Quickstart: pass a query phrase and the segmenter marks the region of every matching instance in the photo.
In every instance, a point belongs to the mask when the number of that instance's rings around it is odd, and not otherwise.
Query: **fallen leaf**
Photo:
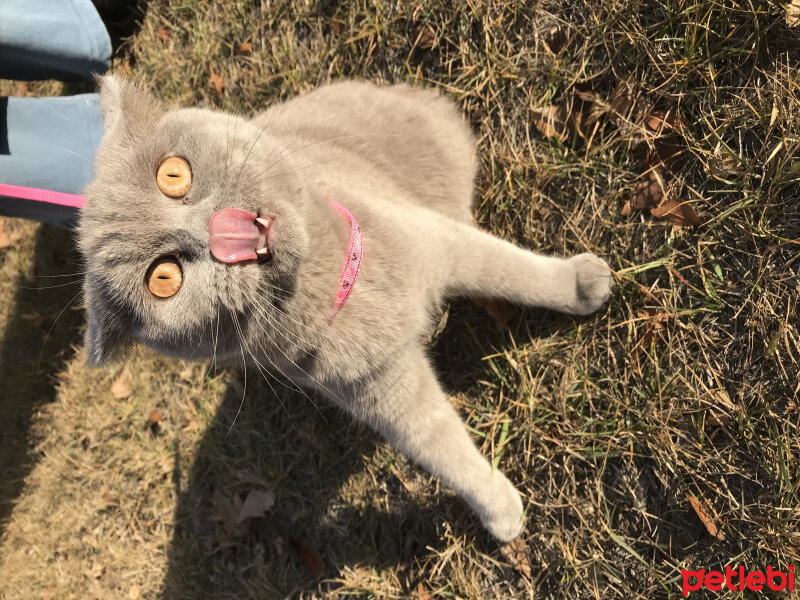
[[[706,169],[709,175],[722,179],[730,180],[739,176],[739,163],[738,158],[729,151],[724,150],[719,142],[710,158],[707,160]]]
[[[113,506],[119,504],[119,498],[110,494],[105,493],[101,497],[102,501],[108,506]]]
[[[342,22],[334,18],[328,18],[327,22],[332,32],[337,35],[341,34],[344,28],[344,26]]]
[[[292,536],[286,536],[285,540],[287,548],[294,557],[305,570],[314,578],[319,578],[323,576],[325,568],[324,562],[318,551],[308,542],[304,539]]]
[[[436,326],[430,332],[426,338],[426,345],[431,343],[437,339],[442,334],[446,327],[449,316],[449,305],[445,305],[444,309],[440,308],[441,312]]]
[[[683,162],[684,153],[686,146],[682,137],[676,134],[671,134],[658,137],[647,144],[641,145],[645,149],[644,156],[644,166],[649,169],[659,166],[664,170],[674,175],[678,174]]]
[[[511,317],[511,304],[505,300],[500,298],[478,297],[471,298],[475,304],[484,309],[495,322],[498,330],[501,331],[506,327]]]
[[[113,382],[111,386],[111,393],[115,398],[120,399],[128,398],[133,392],[133,382],[131,374],[126,367]]]
[[[652,171],[645,180],[640,182],[635,186],[630,199],[622,208],[621,213],[625,216],[630,216],[633,209],[642,210],[648,210],[658,205],[664,197],[664,193],[661,184]]]
[[[659,134],[666,130],[682,131],[688,129],[689,125],[688,121],[674,111],[652,110],[645,117],[644,121],[646,126],[651,130]]]
[[[161,414],[159,410],[155,407],[150,414],[144,426],[144,430],[149,430],[154,435],[158,433],[159,427],[159,423],[161,419]]]
[[[417,600],[434,600],[434,598],[431,594],[425,587],[422,583],[419,583],[416,590],[417,594]]]
[[[636,106],[634,89],[631,84],[624,82],[620,82],[612,93],[609,102],[609,110],[611,114],[611,118],[617,126],[621,125],[624,121],[629,120]]]
[[[725,540],[726,536],[724,532],[721,531],[715,521],[710,515],[713,511],[709,503],[704,500],[702,502],[687,492],[685,495],[697,515],[706,528],[710,535],[720,540]]]
[[[236,52],[237,55],[245,56],[249,56],[252,52],[252,43],[249,41],[245,41],[240,44],[237,49]]]
[[[500,553],[509,563],[514,569],[526,577],[531,578],[531,565],[529,549],[520,536],[510,542],[500,546]]]
[[[672,200],[668,200],[659,206],[651,209],[651,213],[654,217],[663,219],[675,226],[679,227],[688,226],[699,226],[701,222],[691,205],[684,201]]]
[[[415,43],[416,46],[424,49],[432,49],[436,43],[436,34],[433,29],[426,25],[422,25],[417,29],[417,33]]]
[[[211,519],[221,521],[225,532],[229,536],[233,538],[244,537],[249,533],[251,523],[251,519],[246,518],[240,522],[239,515],[242,505],[241,499],[236,494],[232,500],[222,494],[219,490],[216,490],[212,496],[211,501],[214,507]]]
[[[23,237],[22,231],[18,230],[19,229],[9,227],[6,220],[0,217],[0,248],[8,247],[13,245]]]
[[[158,36],[161,41],[166,42],[169,38],[171,34],[171,30],[163,26],[159,26],[158,29]]]
[[[566,110],[563,106],[555,105],[549,105],[532,109],[533,125],[544,137],[555,137],[563,142],[568,139],[567,128],[568,115]]]
[[[271,491],[255,490],[251,490],[248,494],[239,512],[237,520],[237,524],[248,518],[256,518],[263,517],[265,513],[275,505],[275,494]]]
[[[790,27],[796,27],[800,26],[800,0],[793,0],[785,5],[785,22]]]
[[[222,77],[216,73],[214,67],[210,63],[209,68],[210,78],[213,86],[219,96],[221,97],[224,89],[224,83]]]
[[[544,44],[547,51],[554,55],[558,54],[564,47],[567,41],[567,34],[560,26],[552,26],[543,38]]]

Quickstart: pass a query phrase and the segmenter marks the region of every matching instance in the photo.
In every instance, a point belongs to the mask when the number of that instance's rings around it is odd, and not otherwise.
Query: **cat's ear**
[[[85,340],[87,351],[87,365],[94,367],[99,367],[112,362],[116,362],[123,359],[132,345],[133,340],[128,330],[122,323],[117,314],[103,303],[93,299],[89,293],[85,291],[87,303],[88,325]]]
[[[105,134],[117,137],[134,136],[138,133],[149,130],[159,119],[164,112],[158,100],[147,91],[136,83],[115,75],[96,77],[99,86],[100,104],[103,117]]]

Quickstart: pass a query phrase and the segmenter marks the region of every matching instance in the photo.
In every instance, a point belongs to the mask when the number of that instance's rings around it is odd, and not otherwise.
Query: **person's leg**
[[[91,0],[3,0],[0,4],[0,78],[26,80],[60,79],[65,81],[89,77],[94,73],[104,73],[110,66],[112,47],[108,32]]]
[[[85,185],[92,179],[94,155],[102,134],[103,127],[98,94],[83,94],[78,96],[43,98],[0,98],[0,183],[45,189],[72,194],[81,194]],[[0,195],[0,214],[29,218],[62,226],[70,226],[78,215],[76,210],[40,202],[14,199]]]

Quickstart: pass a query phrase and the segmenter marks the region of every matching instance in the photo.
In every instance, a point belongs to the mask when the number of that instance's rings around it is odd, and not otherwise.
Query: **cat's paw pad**
[[[502,542],[511,541],[521,533],[523,525],[523,505],[518,491],[502,473],[496,472],[492,484],[490,509],[481,518],[483,524],[492,535]]]
[[[570,258],[568,262],[572,265],[575,273],[576,293],[576,300],[569,310],[572,314],[585,315],[594,312],[602,307],[610,296],[613,279],[612,273],[605,260],[591,253],[583,253]]]

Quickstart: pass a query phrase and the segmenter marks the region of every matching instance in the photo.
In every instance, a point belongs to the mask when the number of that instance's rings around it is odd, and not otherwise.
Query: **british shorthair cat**
[[[494,297],[582,316],[600,309],[609,297],[612,277],[606,262],[591,253],[564,258],[537,255],[479,230],[472,221],[475,138],[456,107],[436,93],[403,85],[382,87],[360,82],[335,83],[273,107],[251,119],[198,108],[164,111],[156,99],[134,83],[113,76],[102,78],[100,94],[106,130],[96,157],[96,179],[86,188],[87,203],[79,225],[79,245],[86,262],[85,295],[88,307],[87,350],[90,364],[99,365],[122,357],[135,340],[169,356],[204,359],[283,373],[298,385],[311,388],[370,426],[464,498],[494,537],[506,542],[521,533],[524,506],[513,484],[482,457],[436,379],[423,343],[435,307],[448,296]]]

